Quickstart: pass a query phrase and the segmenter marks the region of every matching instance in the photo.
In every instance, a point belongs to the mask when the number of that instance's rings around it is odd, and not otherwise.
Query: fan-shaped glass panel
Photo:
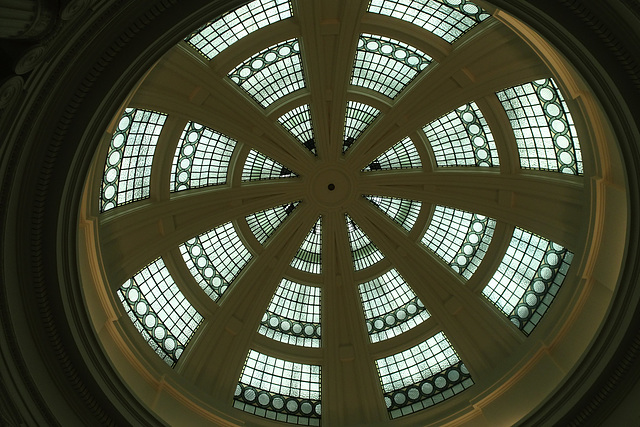
[[[317,221],[305,238],[302,244],[291,263],[291,266],[295,268],[309,273],[320,274],[322,271],[322,219],[320,216]]]
[[[369,125],[373,122],[380,112],[381,111],[366,104],[353,101],[348,101],[345,114],[345,124],[344,133],[343,152],[347,151],[349,147],[353,144]]]
[[[287,168],[274,160],[254,150],[251,150],[248,155],[243,168],[242,177],[242,181],[250,181],[285,178],[298,176]]]
[[[251,214],[245,218],[252,232],[258,241],[262,244],[264,244],[280,225],[293,211],[300,202],[295,202],[293,203],[287,204]]]
[[[363,171],[388,170],[392,169],[415,168],[421,168],[422,166],[420,157],[413,143],[409,137],[407,137],[393,146],[363,169]]]
[[[367,195],[366,198],[407,231],[411,231],[418,217],[421,208],[422,202],[418,201],[388,197]]]
[[[373,243],[369,238],[348,215],[345,215],[347,226],[347,232],[355,270],[358,271],[369,267],[382,260],[384,257],[377,247]]]
[[[305,104],[292,110],[277,119],[296,139],[297,139],[308,149],[313,153],[316,154],[315,141],[309,105]]]

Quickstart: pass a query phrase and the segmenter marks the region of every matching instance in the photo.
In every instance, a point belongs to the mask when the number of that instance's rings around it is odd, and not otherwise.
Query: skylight
[[[230,72],[228,77],[242,88],[263,107],[267,107],[280,98],[305,86],[300,55],[300,47],[297,39],[291,39],[268,48],[249,58]]]
[[[345,114],[345,118],[343,152],[346,152],[349,148],[372,122],[373,122],[380,112],[378,109],[363,103],[352,101],[348,101]]]
[[[572,117],[559,89],[552,79],[544,79],[516,86],[496,93],[504,108],[511,123],[515,135],[519,153],[521,167],[525,169],[536,169],[561,172],[566,174],[583,175],[582,155]]]
[[[484,295],[492,302],[520,329],[527,335],[533,330],[547,310],[556,295],[566,276],[568,269],[573,258],[573,254],[561,246],[517,227],[514,232],[508,249],[499,267],[483,291]]]
[[[245,218],[252,232],[258,241],[263,245],[267,240],[287,217],[297,206],[299,202],[295,202],[293,203],[287,204],[251,214]]]
[[[234,395],[233,407],[264,417],[294,424],[319,426],[321,414],[321,367],[316,365],[297,363],[265,355],[254,350],[250,350]]]
[[[229,286],[253,256],[242,242],[231,222],[229,222],[191,239],[179,246],[184,260],[195,280],[213,301],[217,301],[227,290]]]
[[[118,295],[127,313],[138,331],[159,356],[169,365],[173,367],[181,356],[186,346],[200,324],[203,318],[187,300],[178,288],[161,258],[158,258],[124,283],[118,291]]]
[[[289,0],[255,0],[224,15],[220,18],[205,25],[188,37],[186,41],[202,54],[210,60],[229,46],[251,33],[261,28],[292,16],[292,10]]]
[[[370,339],[373,343],[394,337],[418,325],[430,317],[422,302],[396,270],[392,269],[386,273],[372,280],[359,285],[359,291],[363,306],[365,318]]]
[[[362,34],[359,40],[352,75],[351,84],[364,87],[381,93],[392,99],[408,85],[414,77],[431,63],[432,58],[417,49],[403,42],[385,37],[368,34]]]
[[[297,139],[310,151],[315,154],[316,154],[315,142],[309,105],[305,104],[292,110],[278,118],[278,121]]]
[[[214,130],[194,122],[188,122],[185,128],[176,149],[171,172],[171,191],[180,191],[188,189],[212,185],[219,185],[227,182],[227,172],[236,141]]]
[[[272,299],[266,312],[263,316],[258,332],[275,340],[294,345],[309,347],[320,347],[321,325],[320,327],[321,288],[299,284],[285,278],[281,282]]]
[[[139,109],[127,108],[119,122],[111,140],[110,146],[106,159],[101,190],[100,211],[104,212],[117,206],[150,197],[150,183],[151,167],[157,142],[167,116],[159,113]]]
[[[369,238],[348,215],[345,215],[347,226],[347,230],[354,266],[354,270],[357,271],[367,268],[382,260],[384,257],[377,247],[373,243]]]
[[[381,14],[404,20],[419,26],[442,38],[451,44],[467,31],[478,23],[489,17],[490,15],[470,1],[463,0],[371,0],[368,8],[369,12]]]
[[[474,102],[462,106],[457,109],[426,125],[423,129],[434,153],[437,165],[441,167],[446,166],[483,166],[490,167],[499,165],[499,158],[492,134],[480,110]]]
[[[422,165],[420,157],[413,143],[409,137],[407,137],[397,143],[364,168],[363,171],[388,170],[394,169],[413,168],[421,168]]]
[[[492,238],[495,226],[495,220],[483,216],[456,209],[436,205],[429,227],[420,241],[446,262],[455,271],[468,279],[473,275],[485,255]]]
[[[421,208],[422,202],[418,201],[388,197],[367,195],[365,196],[368,200],[401,226],[407,231],[411,231],[418,217]]]
[[[300,248],[299,248],[290,265],[295,268],[309,273],[318,274],[322,273],[322,217],[319,217],[317,221],[305,238]]]
[[[242,181],[250,181],[271,179],[288,178],[298,176],[290,170],[279,163],[257,151],[251,150],[248,155],[243,168],[242,177]]]
[[[439,333],[419,344],[404,351],[376,360],[378,370],[384,394],[384,399],[391,419],[396,418],[424,409],[431,406],[457,394],[473,385],[469,372],[458,356],[443,332]]]

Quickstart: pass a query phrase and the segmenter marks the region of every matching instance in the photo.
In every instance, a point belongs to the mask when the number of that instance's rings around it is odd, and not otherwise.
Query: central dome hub
[[[309,197],[323,207],[338,207],[343,205],[349,200],[353,193],[353,185],[347,173],[343,169],[333,166],[323,168],[313,175],[311,181],[309,188]]]

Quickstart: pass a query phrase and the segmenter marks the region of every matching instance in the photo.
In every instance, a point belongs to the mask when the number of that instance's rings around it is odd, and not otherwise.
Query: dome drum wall
[[[189,208],[169,201],[168,174],[166,188],[152,182],[151,198],[99,216],[95,183],[102,180],[102,165],[99,160],[89,167],[90,158],[104,159],[111,132],[103,129],[115,129],[115,122],[107,127],[108,117],[118,117],[125,106],[150,108],[164,104],[160,94],[139,96],[154,81],[153,71],[137,91],[130,92],[150,64],[192,28],[191,16],[216,16],[223,10],[222,2],[207,5],[189,4],[179,14],[171,8],[155,10],[160,28],[169,28],[173,19],[184,18],[149,49],[146,39],[163,33],[142,23],[137,23],[141,35],[127,42],[128,51],[116,53],[118,67],[101,72],[101,85],[88,84],[90,97],[75,100],[84,112],[69,113],[72,126],[54,115],[33,128],[20,120],[8,136],[14,142],[19,134],[27,152],[9,167],[4,158],[3,170],[17,177],[24,171],[24,181],[2,181],[8,201],[3,210],[7,219],[19,225],[4,234],[4,279],[28,284],[19,295],[14,290],[7,296],[16,306],[36,302],[25,311],[25,317],[11,309],[2,324],[12,325],[22,353],[8,360],[31,360],[41,393],[50,402],[62,389],[69,399],[59,405],[37,407],[34,389],[19,394],[34,405],[17,411],[34,417],[27,423],[46,424],[56,420],[66,425],[95,424],[87,420],[100,420],[101,424],[216,423],[222,425],[248,424],[273,425],[268,421],[229,409],[233,394],[198,379],[197,372],[207,372],[208,349],[228,348],[238,362],[215,379],[235,386],[249,346],[270,356],[311,364],[323,364],[323,422],[352,423],[360,415],[386,420],[387,412],[378,404],[371,404],[375,415],[363,415],[361,409],[344,409],[344,418],[329,414],[339,403],[331,402],[330,394],[343,393],[327,371],[339,365],[344,370],[354,369],[370,380],[371,400],[382,400],[374,366],[352,362],[356,356],[367,354],[371,363],[439,332],[438,325],[445,325],[447,336],[467,363],[475,384],[451,400],[390,424],[408,425],[419,419],[419,423],[482,423],[505,424],[525,419],[529,415],[546,421],[572,414],[574,400],[565,406],[547,400],[554,391],[569,383],[576,396],[583,396],[596,379],[581,374],[583,357],[593,360],[587,348],[603,349],[596,335],[615,294],[634,302],[637,295],[628,292],[636,276],[628,276],[633,261],[635,242],[626,253],[622,244],[636,227],[637,175],[630,173],[626,181],[615,146],[609,142],[617,141],[633,154],[621,158],[631,172],[638,158],[636,148],[616,121],[609,123],[600,109],[610,111],[610,103],[601,104],[551,48],[523,25],[503,12],[495,14],[532,46],[558,79],[579,129],[588,179],[577,208],[586,212],[570,231],[562,228],[562,220],[550,227],[552,240],[572,249],[577,248],[571,271],[579,271],[564,284],[550,311],[528,339],[515,330],[502,337],[500,348],[512,353],[499,359],[512,369],[496,369],[491,353],[477,356],[470,354],[468,336],[483,326],[471,325],[468,330],[458,330],[464,323],[497,324],[503,320],[497,310],[495,320],[461,310],[477,304],[469,292],[454,295],[433,291],[433,301],[443,302],[419,332],[407,332],[407,338],[384,341],[368,348],[368,342],[333,343],[333,353],[325,358],[321,351],[299,352],[254,335],[265,308],[250,302],[252,297],[269,300],[298,247],[286,239],[302,241],[317,217],[317,209],[304,208],[304,200],[316,184],[326,193],[316,203],[329,211],[342,204],[342,181],[350,187],[347,197],[353,207],[353,221],[367,233],[389,259],[383,262],[401,266],[422,259],[413,253],[412,246],[398,250],[397,242],[406,242],[399,226],[390,239],[378,225],[389,220],[359,194],[380,194],[369,189],[384,189],[383,172],[367,172],[373,178],[365,185],[351,177],[292,178],[283,191],[287,197],[268,192],[269,181],[240,185],[239,171],[233,170],[228,188],[202,191]],[[215,212],[227,209],[227,218],[243,218],[261,208],[276,206],[303,199],[290,216],[298,228],[276,233],[261,246],[244,236],[248,227],[239,233],[255,256],[246,272],[240,273],[240,281],[256,278],[256,271],[264,271],[264,283],[270,283],[258,292],[261,295],[225,296],[219,306],[204,298],[195,289],[184,294],[205,319],[173,371],[151,351],[125,315],[114,291],[127,279],[161,253],[170,269],[178,270],[182,259],[176,246],[205,229],[205,221],[193,221],[209,210],[216,195],[214,215],[208,218],[210,227],[224,223],[224,215]],[[193,106],[224,95],[194,87],[168,112],[176,142],[188,119],[200,120],[209,126],[231,126],[223,130],[253,145],[298,173],[310,162],[303,146],[297,151],[305,156],[291,155],[274,138],[292,138],[285,131],[273,134],[265,121],[244,130],[234,124],[224,125],[224,114],[207,116]],[[490,244],[487,258],[475,274],[490,278],[509,242],[510,230],[516,224],[500,219],[499,207],[525,213],[524,220],[530,228],[545,229],[539,211],[518,185],[493,192],[499,200],[492,208],[498,223],[495,235],[502,236]],[[428,209],[431,201],[440,201],[441,184],[461,187],[455,170],[441,181],[415,180],[400,196],[430,202],[422,204]],[[39,95],[47,100],[38,107],[30,103],[31,115],[56,106],[75,105],[59,95],[75,75],[60,58],[60,87],[53,87]],[[347,163],[369,162],[377,148],[374,144],[365,153],[357,142],[347,152]],[[340,263],[324,272],[336,278],[337,288],[348,283],[357,275]],[[158,245],[149,253],[130,249],[126,240],[118,240],[127,233],[131,242],[139,237]],[[522,171],[521,181],[532,175],[536,193],[553,184],[538,172]],[[430,274],[428,265],[409,273],[405,279],[411,284]],[[29,252],[19,234],[31,236],[31,258],[19,260],[17,254]],[[344,227],[344,216],[328,215],[327,227]],[[16,369],[16,383],[30,385],[25,368]],[[76,70],[88,70],[99,55],[88,55]],[[28,328],[39,330],[52,341],[35,342]],[[405,125],[407,122],[393,112],[380,118]],[[26,158],[33,164],[46,164],[39,175],[33,175]],[[377,140],[378,148],[405,136],[385,135],[386,141]],[[431,262],[446,283],[451,283],[435,258]],[[469,286],[481,292],[482,277],[474,277]],[[516,170],[513,161],[505,163],[497,143],[502,167]],[[618,271],[610,266],[621,265],[624,278],[617,289]],[[106,26],[94,29],[108,45]],[[337,152],[341,152],[343,125],[332,132],[339,134]],[[567,194],[575,194],[576,180],[568,179]],[[43,253],[56,254],[58,266],[50,259],[44,262]],[[52,310],[62,317],[41,323]],[[328,238],[347,246],[346,235]],[[29,296],[29,289],[48,289],[36,297]],[[581,389],[572,374],[588,379]],[[427,218],[421,212],[417,223],[426,228]],[[45,365],[37,355],[55,355]],[[54,224],[42,229],[43,214]],[[28,93],[26,102],[34,102],[37,90]],[[582,70],[592,88],[597,80]],[[314,280],[323,283],[323,290],[330,292],[327,279]],[[323,324],[322,340],[332,339]],[[301,274],[306,283],[313,284],[313,276]],[[244,147],[233,154],[247,156],[248,148]],[[344,318],[359,324],[354,312]],[[151,216],[143,210],[161,205]],[[425,230],[410,230],[409,235],[416,237]],[[31,77],[44,79],[49,69]],[[496,188],[478,181],[479,189]],[[113,261],[135,255],[123,264]],[[77,145],[60,145],[64,141],[77,141]],[[622,339],[605,325],[616,341]],[[50,151],[39,150],[51,141]],[[138,13],[131,5],[124,12]],[[602,372],[596,361],[589,365]],[[167,162],[158,169],[171,170]],[[98,244],[112,239],[112,246]],[[360,277],[374,274],[365,269]],[[505,6],[505,10],[517,12],[517,8]],[[464,191],[451,197],[464,198]],[[24,207],[43,206],[39,211]],[[73,178],[89,176],[86,182]],[[190,277],[185,268],[179,275]],[[509,350],[515,342],[521,347]],[[58,363],[71,370],[58,369]],[[486,302],[488,313],[494,308]]]

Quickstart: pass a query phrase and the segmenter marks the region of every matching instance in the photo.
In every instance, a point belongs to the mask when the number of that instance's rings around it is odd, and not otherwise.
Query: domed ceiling
[[[591,190],[592,178],[602,172],[589,118],[595,109],[585,107],[586,90],[574,74],[543,55],[531,40],[543,43],[517,21],[484,2],[453,0],[290,1],[255,0],[204,24],[173,48],[147,73],[115,117],[96,156],[87,191],[84,219],[95,224],[93,281],[102,296],[102,310],[116,322],[110,338],[146,377],[163,378],[176,395],[188,396],[216,423],[270,425],[271,420],[304,425],[389,424],[420,425],[473,411],[506,393],[519,400],[541,373],[549,382],[542,390],[554,388],[570,368],[551,362],[549,346],[561,339],[561,327],[584,294],[585,263],[591,252],[585,241],[598,233],[591,212],[602,201]],[[546,392],[532,391],[532,403],[513,411],[530,411]]]

